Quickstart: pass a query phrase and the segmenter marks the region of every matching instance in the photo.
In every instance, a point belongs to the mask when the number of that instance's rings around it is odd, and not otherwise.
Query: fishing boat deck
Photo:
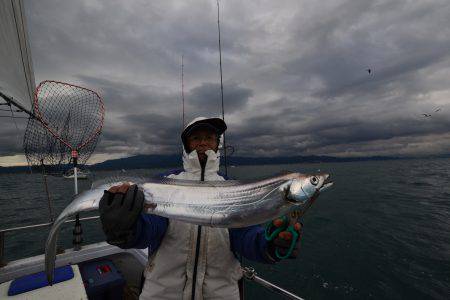
[[[10,285],[12,281],[10,281],[0,284],[0,299],[15,299],[13,300],[42,299],[54,300],[63,299],[78,299],[83,300],[88,299],[80,272],[78,266],[74,265],[72,267],[74,275],[72,279],[50,286],[43,287],[38,289],[21,294],[13,296],[8,296],[8,292]]]
[[[56,261],[56,267],[67,265],[72,265],[75,277],[69,280],[22,294],[8,297],[7,293],[12,280],[27,275],[33,274],[44,270],[44,255],[37,256],[14,261],[1,268],[0,269],[0,299],[88,299],[78,265],[81,265],[98,260],[107,260],[111,261],[124,278],[126,283],[123,290],[123,299],[138,299],[141,288],[141,279],[147,260],[147,255],[146,250],[134,249],[124,250],[114,246],[109,245],[104,242],[87,245],[78,251],[71,250],[67,250],[63,253],[58,255]]]

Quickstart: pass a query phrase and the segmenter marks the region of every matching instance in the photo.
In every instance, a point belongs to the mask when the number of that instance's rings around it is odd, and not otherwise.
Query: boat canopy
[[[0,5],[0,93],[20,104],[29,111],[33,111],[33,96],[35,88],[35,82],[30,49],[28,39],[27,26],[25,18],[24,6],[22,0],[1,0]]]

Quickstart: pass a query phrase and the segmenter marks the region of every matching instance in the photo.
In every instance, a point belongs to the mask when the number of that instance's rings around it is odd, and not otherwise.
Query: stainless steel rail
[[[32,228],[36,228],[41,227],[50,226],[54,223],[50,222],[48,223],[44,223],[32,225],[17,227],[4,229],[0,229],[0,234],[3,233],[10,232],[27,229]],[[90,220],[99,219],[99,216],[94,216],[90,217],[80,218],[80,221],[86,220]],[[65,223],[75,222],[75,219],[69,219],[71,220],[66,220]]]
[[[0,229],[0,268],[5,266],[7,263],[4,258],[5,256],[5,252],[4,248],[5,242],[5,237],[6,237],[5,233],[35,228],[39,228],[51,226],[54,222],[50,222],[48,223],[44,223],[31,225],[15,227],[12,228]],[[99,216],[90,216],[92,217],[88,217],[80,218],[80,221],[84,221],[93,220],[99,219]],[[66,220],[65,223],[68,223],[75,222],[75,219],[69,219],[71,220]]]
[[[243,274],[245,279],[252,281],[267,289],[271,291],[279,294],[287,298],[288,299],[300,300],[304,300],[304,299],[278,286],[258,276],[257,275],[256,271],[251,267],[244,267],[242,268]]]

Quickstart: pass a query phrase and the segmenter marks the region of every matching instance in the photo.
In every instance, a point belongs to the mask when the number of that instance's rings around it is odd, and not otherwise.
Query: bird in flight
[[[373,71],[369,68],[368,68],[365,70],[369,73],[367,74],[371,74],[372,72]]]
[[[427,118],[431,117],[436,113],[440,111],[441,111],[442,107],[438,107],[434,109],[434,112],[430,113],[423,113],[419,115],[422,117]]]

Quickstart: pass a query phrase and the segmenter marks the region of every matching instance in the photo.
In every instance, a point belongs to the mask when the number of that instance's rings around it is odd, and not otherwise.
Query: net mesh
[[[78,154],[77,166],[83,168],[98,143],[104,120],[104,107],[101,97],[95,92],[85,88],[65,83],[53,81],[44,81],[37,87],[34,102],[34,111],[37,118],[29,118],[24,138],[24,151],[30,166],[40,166],[44,165],[48,173],[57,175],[65,172],[72,167],[72,151],[76,150]]]

